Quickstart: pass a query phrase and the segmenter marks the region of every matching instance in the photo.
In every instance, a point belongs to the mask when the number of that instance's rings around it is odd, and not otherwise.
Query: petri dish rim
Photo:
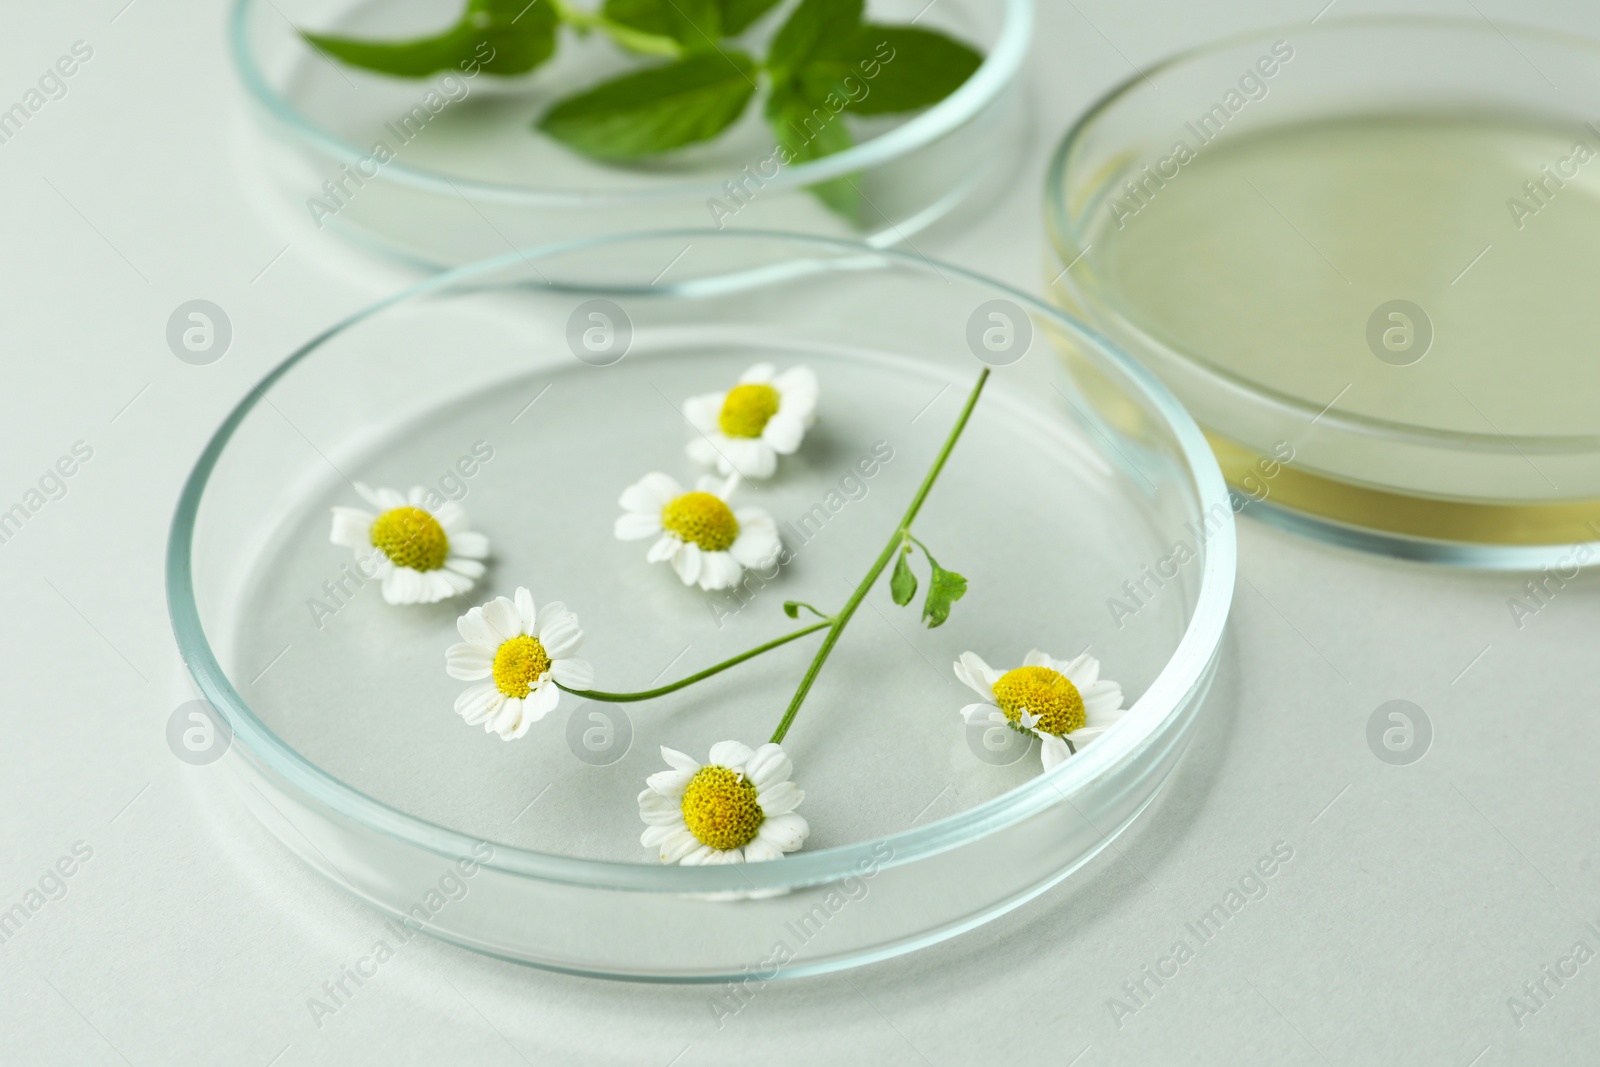
[[[1572,34],[1504,20],[1493,25],[1454,16],[1414,15],[1374,15],[1332,19],[1319,25],[1282,24],[1241,32],[1177,52],[1114,85],[1097,99],[1070,126],[1052,156],[1046,172],[1045,220],[1048,238],[1062,263],[1073,263],[1081,251],[1065,200],[1070,156],[1098,119],[1155,75],[1249,42],[1292,34],[1299,38],[1384,28],[1432,29],[1487,37],[1494,35],[1535,38],[1590,52],[1600,61],[1600,42]],[[1114,317],[1118,327],[1153,348],[1160,349],[1209,379],[1296,416],[1311,417],[1348,432],[1385,440],[1402,440],[1460,450],[1506,454],[1582,453],[1600,449],[1600,434],[1562,435],[1528,435],[1439,430],[1413,424],[1323,409],[1231,370],[1187,348],[1156,337],[1122,310],[1114,290],[1093,290],[1102,312]]]
[[[480,838],[407,814],[333,777],[275,735],[236,690],[208,642],[199,614],[190,562],[195,523],[211,473],[239,425],[280,378],[338,333],[392,306],[503,268],[593,248],[666,237],[728,242],[780,241],[805,248],[877,258],[931,276],[956,275],[1014,301],[1116,366],[1145,395],[1173,437],[1194,483],[1198,512],[1223,517],[1208,541],[1194,610],[1173,655],[1123,719],[1079,756],[989,801],[928,824],[872,840],[788,855],[782,862],[721,867],[677,867],[587,859],[541,853],[498,842],[483,866],[515,875],[588,888],[669,893],[739,893],[797,888],[844,878],[880,843],[889,843],[894,854],[885,867],[913,863],[1013,825],[1091,785],[1095,779],[1126,762],[1166,719],[1181,712],[1194,692],[1207,685],[1231,606],[1237,561],[1233,513],[1219,465],[1197,424],[1161,382],[1106,338],[1039,299],[970,271],[915,255],[830,238],[765,231],[680,230],[588,239],[511,253],[437,275],[356,312],[311,338],[265,374],[228,414],[202,450],[179,495],[167,546],[165,583],[171,622],[182,659],[202,696],[224,715],[236,739],[271,773],[355,823],[450,860],[469,854]],[[670,298],[676,285],[656,288]]]
[[[786,166],[766,184],[791,190],[878,166],[930,144],[977,115],[1013,83],[1029,50],[1033,24],[1033,0],[1002,0],[1006,13],[1001,35],[976,72],[957,91],[939,103],[877,137],[820,160]],[[469,194],[485,201],[551,208],[702,198],[719,195],[721,183],[712,179],[663,181],[648,188],[617,191],[542,189],[456,177],[396,160],[384,166],[383,174],[402,184],[453,197]],[[251,100],[286,131],[351,165],[365,156],[365,151],[314,123],[272,87],[255,58],[250,31],[250,15],[264,0],[236,0],[229,15],[228,40],[235,68]]]

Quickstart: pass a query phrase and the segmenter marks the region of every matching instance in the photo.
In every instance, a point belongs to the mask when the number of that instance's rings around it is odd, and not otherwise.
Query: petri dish
[[[1592,559],[1600,544],[1600,370],[1589,340],[1588,295],[1598,277],[1590,251],[1600,236],[1600,55],[1594,44],[1561,34],[1475,20],[1395,17],[1322,22],[1245,35],[1174,57],[1108,93],[1068,132],[1050,168],[1047,189],[1054,297],[1108,333],[1171,386],[1207,432],[1233,490],[1263,517],[1315,537],[1391,555],[1487,567],[1572,569]]]
[[[426,33],[452,22],[461,10],[456,0],[235,0],[230,23],[231,56],[265,136],[246,142],[246,166],[274,210],[425,270],[458,266],[521,248],[638,230],[689,227],[783,229],[894,244],[947,217],[979,212],[1005,183],[1026,136],[1017,76],[1032,34],[1032,0],[950,0],[932,7],[912,0],[872,0],[869,18],[949,32],[982,51],[986,60],[960,89],[933,107],[906,116],[850,116],[854,147],[813,162],[777,166],[774,143],[755,105],[719,139],[635,165],[593,163],[531,129],[531,123],[556,101],[637,65],[596,32],[583,37],[564,29],[556,56],[527,76],[397,79],[335,65],[301,39],[296,28],[382,38]],[[846,176],[861,194],[857,215],[847,221],[805,188]],[[739,41],[758,52],[783,19],[782,10],[757,22]]]
[[[181,496],[168,549],[168,593],[175,634],[196,687],[232,740],[222,760],[246,805],[302,860],[356,897],[443,940],[553,970],[629,979],[704,982],[758,971],[794,977],[873,961],[959,934],[1039,894],[1098,852],[1147,808],[1199,726],[1233,590],[1235,554],[1231,508],[1220,472],[1197,428],[1161,384],[1106,341],[1044,303],[951,266],[855,243],[787,235],[701,231],[618,238],[519,253],[438,276],[331,327],[288,356],[242,400],[203,450]],[[463,607],[524,586],[579,613],[600,688],[636,690],[695,671],[792,628],[783,600],[840,605],[885,543],[985,366],[992,377],[916,524],[918,535],[971,585],[942,627],[927,630],[878,583],[847,630],[786,739],[812,831],[805,849],[775,861],[728,867],[664,867],[641,844],[636,796],[667,746],[702,753],[725,738],[766,740],[816,647],[798,642],[662,700],[620,706],[570,698],[514,744],[462,723],[442,660]],[[762,360],[811,366],[821,381],[820,418],[797,453],[747,497],[777,519],[793,558],[764,584],[716,595],[688,587],[612,534],[619,491],[652,469],[691,481],[680,403]],[[458,501],[493,546],[488,574],[462,601],[395,609],[351,577],[350,551],[329,544],[329,507],[355,502],[352,483],[426,488]],[[1065,658],[1090,648],[1130,701],[1128,715],[1046,775],[1036,746],[964,727],[952,661],[966,649],[1015,666],[1032,646]],[[607,308],[616,360],[581,339],[595,307]]]

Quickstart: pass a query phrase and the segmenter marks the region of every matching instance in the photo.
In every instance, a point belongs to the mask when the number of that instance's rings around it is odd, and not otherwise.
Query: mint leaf
[[[623,76],[557,103],[536,125],[539,129],[574,149],[597,159],[626,160],[656,154],[715,137],[739,118],[755,91],[756,63],[741,52],[725,51],[692,54],[674,63]]]
[[[958,573],[941,568],[929,558],[932,572],[929,587],[923,610],[922,619],[930,629],[938,627],[948,619],[953,603],[961,598],[967,590],[967,579]]]
[[[851,38],[860,27],[863,10],[863,0],[802,0],[772,40],[766,65],[776,88],[781,88],[807,63],[814,57],[825,42]]]
[[[401,77],[421,78],[438,71],[484,72],[501,76],[526,73],[546,61],[554,53],[559,20],[551,0],[535,0],[531,6],[524,0],[469,0],[458,23],[437,35],[402,40],[376,41],[302,32],[303,38],[321,51],[349,65]]]
[[[869,24],[860,27],[851,34],[823,43],[795,75],[799,93],[810,99],[824,99],[832,92],[848,101],[848,109],[857,114],[885,114],[915,110],[935,104],[957,90],[980,66],[983,56],[963,43],[939,33],[918,28]]]
[[[738,35],[778,4],[779,0],[722,0],[722,26],[724,34],[731,36]]]
[[[890,586],[892,598],[898,606],[907,606],[914,597],[917,587],[917,580],[908,562],[911,547],[907,544],[899,554],[891,578]]]
[[[675,40],[692,50],[711,49],[724,32],[721,0],[605,0],[601,13],[608,20],[642,32]]]
[[[849,148],[854,142],[840,114],[832,113],[826,105],[812,105],[788,90],[776,89],[768,102],[767,117],[778,143],[788,154],[785,164],[808,162]],[[830,209],[852,223],[858,222],[861,205],[861,195],[852,175],[844,175],[805,187]]]

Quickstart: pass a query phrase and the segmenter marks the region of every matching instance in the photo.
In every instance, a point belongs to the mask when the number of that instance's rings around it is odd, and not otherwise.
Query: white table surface
[[[12,906],[74,847],[93,854],[0,950],[0,1063],[17,1064],[619,1063],[1128,1064],[1580,1064],[1600,1059],[1600,956],[1519,1020],[1507,1004],[1581,942],[1600,953],[1600,655],[1600,585],[1585,575],[1519,629],[1507,605],[1524,579],[1396,564],[1310,544],[1247,519],[1230,643],[1202,735],[1147,818],[1080,874],[1002,920],[936,948],[838,976],[772,984],[719,1029],[710,1006],[716,988],[636,986],[544,974],[417,938],[319,1028],[306,1001],[377,938],[382,920],[312,875],[164,741],[177,661],[161,584],[165,536],[178,487],[206,436],[264,369],[323,326],[409,280],[262,205],[240,177],[243,106],[222,46],[222,5],[158,0],[9,5],[0,37],[0,105],[7,105],[78,39],[95,55],[0,154],[5,225],[0,277],[0,507],[9,506],[80,439],[94,455],[0,552],[0,651],[5,691],[0,761],[0,910]],[[1030,67],[1038,142],[1008,199],[967,231],[918,238],[922,250],[1038,291],[1043,250],[1039,202],[1044,159],[1072,116],[1104,88],[1169,51],[1247,27],[1312,19],[1325,0],[1212,4],[1043,0]],[[1254,900],[1138,1009],[1119,1018],[1107,1002],[1167,949],[1277,841],[1294,854]],[[224,306],[236,331],[227,357],[206,368],[179,363],[163,341],[169,312],[196,296]],[[1436,727],[1431,752],[1410,767],[1380,763],[1364,739],[1368,715],[1391,698],[1417,702]],[[1466,17],[1521,18],[1600,37],[1600,7],[1463,0],[1432,8]],[[1357,13],[1357,0],[1340,0],[1327,18]]]

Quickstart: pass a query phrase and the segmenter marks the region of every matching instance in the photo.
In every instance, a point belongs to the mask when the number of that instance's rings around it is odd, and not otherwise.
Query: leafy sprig
[[[605,0],[598,12],[579,10],[563,0],[468,0],[459,21],[441,33],[407,40],[372,41],[309,33],[303,36],[322,52],[352,66],[401,77],[423,77],[443,70],[518,76],[534,70],[554,55],[562,23],[581,33],[604,32],[626,51],[661,61],[559,100],[533,125],[578,153],[609,162],[635,161],[714,139],[740,120],[765,82],[764,116],[773,133],[780,164],[806,162],[845,150],[855,142],[842,116],[906,113],[935,104],[957,90],[981,64],[982,56],[966,44],[933,30],[866,22],[863,0],[801,0],[773,36],[764,60],[728,43],[771,12],[780,0]],[[849,175],[816,184],[811,190],[830,208],[853,221],[859,216],[861,195]]]
[[[922,549],[930,568],[929,586],[923,607],[921,620],[931,629],[942,625],[949,617],[953,604],[965,594],[968,584],[967,579],[959,573],[942,568],[922,542],[907,531],[902,541],[891,576],[890,585],[891,595],[896,605],[908,606],[917,592],[918,582],[908,560],[915,546]]]

